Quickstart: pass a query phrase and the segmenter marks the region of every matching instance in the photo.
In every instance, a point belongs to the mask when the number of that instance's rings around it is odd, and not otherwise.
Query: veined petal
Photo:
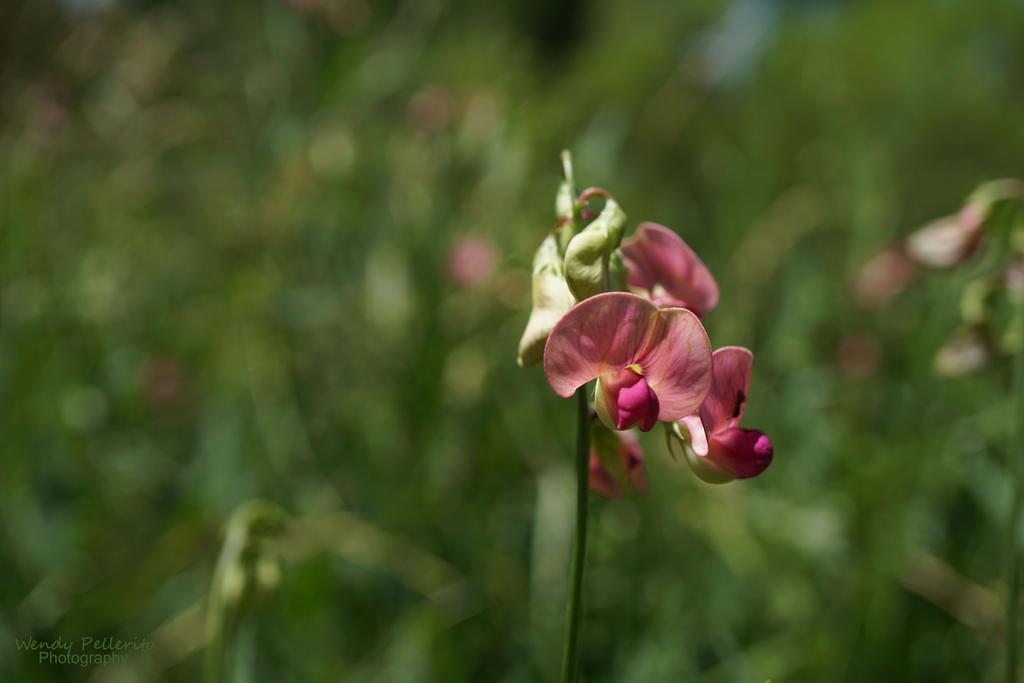
[[[731,346],[718,349],[712,354],[712,377],[711,388],[699,412],[706,431],[712,434],[737,426],[744,409],[748,391],[752,361],[752,352],[742,347]]]
[[[545,373],[551,387],[559,396],[570,397],[578,387],[599,376],[618,371],[634,363],[645,348],[658,313],[657,307],[649,301],[636,295],[620,292],[611,292],[594,296],[579,303],[561,318],[550,334],[544,352]]]
[[[710,439],[710,449],[706,459],[732,473],[738,478],[748,478],[758,475],[770,465],[773,457],[773,446],[769,438],[760,430],[731,428],[712,435]]]
[[[704,328],[694,313],[682,308],[657,309],[653,329],[642,353],[635,362],[641,367],[646,382],[656,395],[659,403],[658,421],[669,422],[677,420],[696,411],[704,400],[711,385],[711,349],[709,340]]]
[[[634,236],[622,241],[622,253],[630,270],[629,285],[653,292],[658,283],[676,299],[683,301],[700,315],[704,315],[718,304],[719,289],[709,270],[694,252],[674,231],[657,224],[648,222],[640,224]]]

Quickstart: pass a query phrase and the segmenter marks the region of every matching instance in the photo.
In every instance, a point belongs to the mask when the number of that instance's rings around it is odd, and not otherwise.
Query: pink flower
[[[758,475],[768,467],[773,457],[773,445],[764,433],[757,430],[738,428],[746,401],[753,355],[748,349],[740,347],[723,347],[712,354],[712,386],[698,413],[685,417],[678,423],[683,428],[675,435],[682,437],[687,458],[697,475],[706,481],[720,483],[736,478],[748,478]]]
[[[857,302],[866,308],[876,308],[888,304],[912,282],[918,271],[914,261],[909,257],[902,246],[895,246],[883,250],[875,254],[864,263],[857,272],[854,282],[854,291]]]
[[[622,493],[622,486],[615,474],[625,479],[636,492],[642,495],[648,492],[648,481],[643,459],[643,452],[633,431],[610,432],[602,425],[598,425],[592,432],[593,437],[589,465],[589,484],[591,489],[608,498],[618,498]],[[594,433],[599,429],[604,431],[604,439]],[[603,464],[607,459],[614,472]]]
[[[707,394],[711,384],[711,356],[709,338],[695,314],[683,308],[660,308],[645,298],[624,292],[612,292],[596,295],[578,304],[562,317],[553,329],[547,341],[544,354],[545,373],[551,387],[559,396],[570,397],[579,387],[597,377],[596,410],[602,421],[612,429],[622,430],[637,424],[642,431],[649,431],[657,421],[669,422],[678,420],[697,409]]]
[[[453,282],[459,286],[468,287],[480,284],[490,278],[496,267],[496,258],[494,249],[490,242],[480,237],[468,237],[461,240],[451,247],[448,252],[448,273]]]
[[[628,283],[630,287],[646,290],[658,305],[688,308],[701,318],[718,304],[719,290],[711,273],[689,246],[675,233],[666,227],[646,221],[638,227],[635,235],[622,241],[621,249],[629,272]]]

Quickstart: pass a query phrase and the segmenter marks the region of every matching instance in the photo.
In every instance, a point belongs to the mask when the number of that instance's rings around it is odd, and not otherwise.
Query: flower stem
[[[1020,444],[1024,443],[1024,291],[1010,291],[1011,296],[1015,296],[1018,310],[1016,321],[1019,347],[1015,356],[1013,378],[1014,410],[1012,414],[1013,426],[1008,430],[1011,438],[1007,453],[1013,478],[1013,492],[1008,529],[1008,546],[1010,553],[1010,563],[1006,612],[1006,683],[1017,683],[1020,633],[1019,623],[1021,582],[1021,555],[1018,539],[1019,520],[1024,499],[1024,465],[1018,452]]]
[[[569,599],[567,609],[567,622],[563,654],[562,683],[576,683],[578,676],[578,647],[579,633],[582,610],[581,597],[586,550],[589,484],[589,455],[590,417],[585,385],[576,390],[578,407],[577,414],[578,421],[577,430],[576,467],[577,489],[576,523],[571,563]]]

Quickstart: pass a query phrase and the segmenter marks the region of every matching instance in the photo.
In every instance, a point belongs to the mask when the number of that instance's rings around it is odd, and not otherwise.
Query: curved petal
[[[556,324],[547,341],[544,354],[545,373],[551,387],[559,396],[568,397],[589,380],[621,369],[635,363],[647,344],[653,324],[658,316],[658,308],[644,297],[621,292],[611,292],[594,296],[576,305]]]
[[[719,297],[718,287],[710,271],[694,252],[675,232],[658,224],[646,222],[639,226],[634,236],[622,241],[621,247],[623,255],[630,270],[629,285],[645,289],[653,293],[656,284],[660,284],[670,294],[677,299],[684,301],[700,315],[705,314],[717,305]]]
[[[752,352],[742,347],[731,346],[718,349],[712,354],[712,382],[710,391],[700,409],[700,416],[706,430],[711,434],[737,426],[744,408],[748,391],[752,361]]]
[[[683,308],[667,308],[658,310],[651,335],[640,357],[635,361],[642,369],[645,380],[656,395],[659,403],[658,421],[669,422],[677,420],[696,411],[704,400],[711,385],[711,346],[704,328],[694,313]]]
[[[706,456],[709,449],[707,433],[705,431],[703,424],[697,415],[690,415],[681,419],[679,422],[683,429],[687,430],[689,434],[689,442],[690,446],[697,456]]]
[[[710,450],[706,458],[720,467],[726,469],[738,478],[748,478],[758,475],[769,466],[773,458],[773,446],[769,438],[760,430],[731,428],[713,435],[710,440]]]

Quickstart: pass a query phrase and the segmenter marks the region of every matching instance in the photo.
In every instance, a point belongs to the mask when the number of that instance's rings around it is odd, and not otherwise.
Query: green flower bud
[[[625,214],[615,201],[609,198],[599,216],[570,241],[565,253],[565,278],[570,290],[578,301],[612,289],[609,274],[609,265],[611,254],[619,245],[626,218]]]
[[[532,309],[526,328],[520,341],[517,362],[522,367],[532,365],[542,360],[545,345],[552,328],[574,304],[572,295],[567,287],[557,242],[554,235],[549,235],[542,243],[536,252],[533,263],[532,288]]]

